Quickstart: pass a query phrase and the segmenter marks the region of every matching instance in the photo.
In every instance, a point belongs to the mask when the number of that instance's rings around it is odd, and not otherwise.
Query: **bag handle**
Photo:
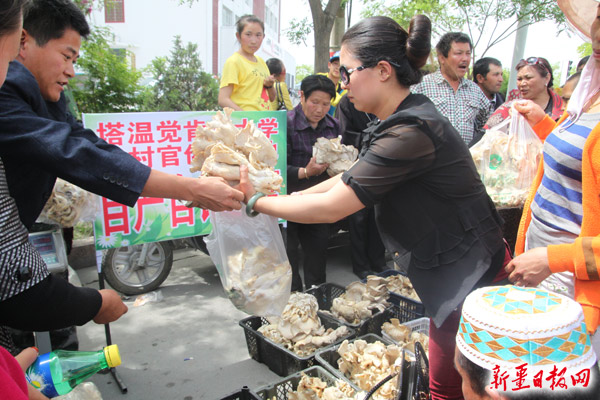
[[[276,85],[277,98],[278,106],[278,110],[284,109],[288,109],[287,108],[283,99],[283,95],[282,93],[281,86],[280,82],[277,82]]]

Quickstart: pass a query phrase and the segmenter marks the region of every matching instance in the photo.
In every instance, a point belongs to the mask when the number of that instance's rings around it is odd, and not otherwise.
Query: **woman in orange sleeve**
[[[596,352],[600,351],[600,335],[595,334],[600,320],[600,125],[600,2],[593,0],[557,1],[567,18],[574,26],[592,40],[593,54],[583,71],[581,79],[571,98],[564,115],[556,123],[537,105],[529,100],[520,101],[516,106],[544,142],[543,157],[529,197],[525,205],[516,243],[516,257],[506,267],[510,280],[520,286],[535,286],[539,284],[547,289],[573,297],[582,305],[588,330],[592,335],[592,341]]]

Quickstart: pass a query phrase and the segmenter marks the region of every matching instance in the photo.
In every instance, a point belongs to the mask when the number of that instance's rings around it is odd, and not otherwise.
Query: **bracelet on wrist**
[[[247,204],[246,207],[246,215],[250,217],[254,217],[258,215],[260,213],[258,212],[253,210],[254,205],[255,205],[257,200],[260,198],[265,196],[265,194],[261,192],[256,192],[250,199]]]
[[[273,85],[269,86],[264,85],[264,88],[269,89],[273,88]]]
[[[306,167],[305,169],[304,167],[304,171],[305,179],[307,179],[308,181],[309,177],[307,171]]]

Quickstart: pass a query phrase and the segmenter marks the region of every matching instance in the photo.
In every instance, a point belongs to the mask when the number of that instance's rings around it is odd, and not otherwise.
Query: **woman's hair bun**
[[[431,49],[431,21],[426,15],[416,15],[411,19],[406,46],[406,57],[413,68],[418,69],[422,68],[427,62]]]

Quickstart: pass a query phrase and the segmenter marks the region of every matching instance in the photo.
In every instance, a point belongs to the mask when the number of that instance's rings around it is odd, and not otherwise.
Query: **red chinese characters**
[[[198,115],[194,118],[189,119],[189,113],[138,113],[106,116],[94,126],[97,134],[108,143],[118,146],[144,164],[152,168],[174,174],[180,174],[188,176],[193,157],[192,144],[199,126],[206,126],[206,122],[211,119],[211,115]],[[121,243],[140,243],[136,236],[144,235],[143,241],[147,241],[149,237],[146,231],[150,219],[156,220],[158,215],[164,225],[170,225],[174,230],[182,226],[184,232],[194,231],[209,222],[209,211],[186,207],[175,200],[140,197],[133,209],[108,199],[102,198],[103,221],[101,234],[107,239],[102,243],[108,246]],[[275,141],[285,123],[275,117],[256,118],[256,127],[264,132],[267,137]],[[237,119],[236,127],[242,129],[249,123],[248,117]],[[127,236],[122,242],[116,241],[110,242],[109,238],[120,235]],[[160,231],[161,240],[169,229]],[[173,235],[178,236],[175,230]],[[273,143],[275,150],[277,145]]]
[[[206,125],[205,121],[199,121],[194,119],[194,120],[187,121],[183,128],[187,131],[187,141],[190,143],[194,140],[198,126],[204,126]]]
[[[179,135],[179,131],[181,130],[181,126],[175,121],[161,121],[158,125],[156,129],[160,132],[160,138],[157,143],[171,142],[172,143],[178,143],[182,141],[182,139]]]
[[[169,145],[163,147],[159,147],[157,151],[161,156],[161,167],[176,166],[180,165],[179,155],[182,149],[181,147],[176,147]]]
[[[555,364],[552,369],[544,374],[544,371],[539,371],[535,373],[531,379],[528,379],[527,364],[525,363],[516,367],[510,375],[507,371],[503,371],[497,364],[493,370],[490,388],[505,391],[509,389],[513,391],[517,391],[531,388],[531,385],[525,383],[532,383],[534,388],[556,390],[562,389],[566,390],[577,387],[587,387],[590,380],[590,368],[583,369],[575,373],[568,375],[567,366],[559,370]],[[513,383],[512,387],[508,387],[507,382],[510,377],[515,377],[509,382]],[[567,377],[570,376],[571,387],[568,386]]]
[[[150,144],[154,143],[154,138],[150,122],[130,122],[128,130],[131,133],[128,142],[130,144]]]
[[[105,124],[100,122],[96,131],[99,136],[106,141],[111,144],[119,146],[123,146],[123,138],[125,134],[123,130],[124,126],[125,125],[120,122],[115,123],[109,122]]]
[[[267,137],[267,138],[271,139],[271,135],[277,135],[279,132],[278,128],[279,128],[277,119],[275,118],[263,118],[258,121],[257,127],[264,132]]]
[[[126,235],[130,235],[130,227],[128,209],[126,206],[102,197],[102,209],[104,217],[103,226],[105,236],[110,236],[114,233],[120,233]]]
[[[171,227],[176,228],[182,224],[186,224],[193,227],[195,221],[194,214],[194,208],[190,208],[183,205],[178,204],[177,200],[171,199]]]

